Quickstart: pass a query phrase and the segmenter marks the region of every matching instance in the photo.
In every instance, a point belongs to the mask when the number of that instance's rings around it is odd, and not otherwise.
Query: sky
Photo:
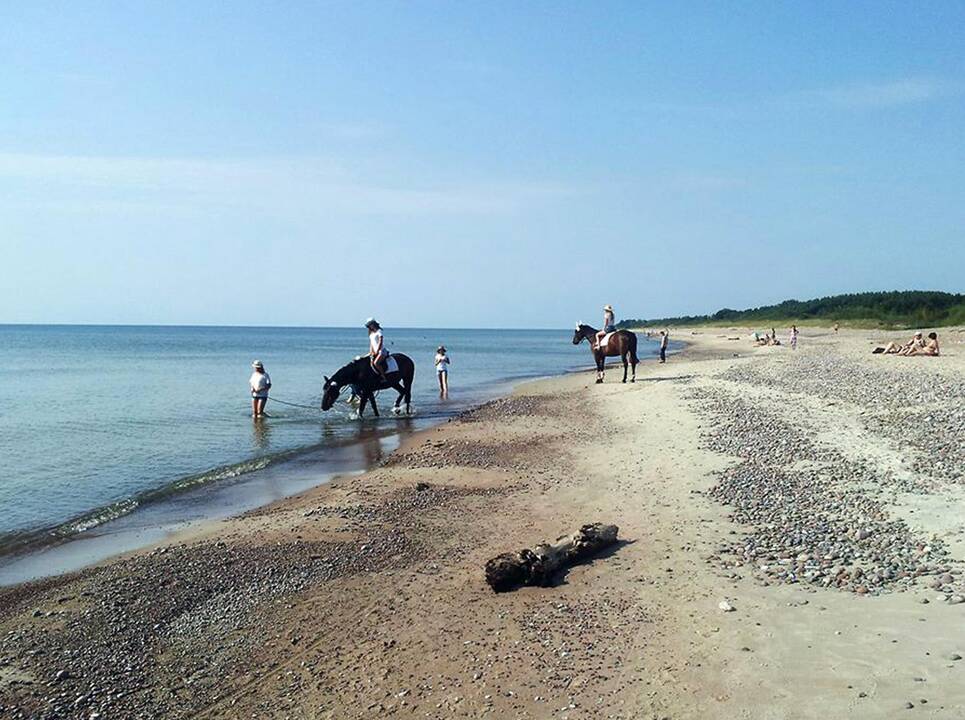
[[[845,292],[902,289],[965,291],[965,4],[958,2],[661,3],[621,2],[182,2],[9,3],[0,26],[0,322],[124,323],[353,326],[374,315],[386,326],[487,327],[562,327],[597,320],[608,302],[620,317],[649,318],[747,307]]]

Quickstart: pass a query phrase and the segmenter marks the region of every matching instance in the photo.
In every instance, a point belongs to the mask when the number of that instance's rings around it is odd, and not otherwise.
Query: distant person
[[[252,363],[253,372],[249,380],[252,400],[252,418],[265,417],[265,407],[271,386],[271,382],[269,374],[265,370],[261,360],[257,360]]]
[[[796,325],[792,325],[790,333],[790,344],[792,349],[796,350],[798,338],[799,333]]]
[[[435,365],[440,391],[440,396],[444,398],[448,396],[448,367],[451,361],[444,346],[439,346],[435,358]]]
[[[668,344],[668,340],[669,334],[667,330],[660,330],[660,339],[659,352],[660,358],[659,363],[666,363],[666,353]]]
[[[837,334],[839,330],[839,323],[835,322],[833,326],[834,332]]]
[[[369,338],[370,348],[369,352],[370,364],[373,370],[385,381],[386,377],[388,354],[384,347],[384,336],[380,325],[374,318],[370,318],[366,321],[365,326],[369,332]]]

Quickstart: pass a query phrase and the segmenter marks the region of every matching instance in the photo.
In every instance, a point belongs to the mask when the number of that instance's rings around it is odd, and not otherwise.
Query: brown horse
[[[578,323],[572,341],[575,346],[587,339],[597,367],[597,378],[596,383],[604,383],[605,357],[621,357],[623,362],[624,374],[622,382],[627,383],[628,360],[632,367],[632,374],[630,382],[635,382],[635,373],[638,362],[637,351],[637,338],[635,334],[627,330],[620,330],[613,334],[610,338],[605,351],[598,350],[594,347],[598,330],[585,324]]]

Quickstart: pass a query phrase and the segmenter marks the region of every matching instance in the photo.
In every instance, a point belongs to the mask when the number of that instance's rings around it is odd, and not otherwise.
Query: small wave
[[[54,544],[123,517],[148,504],[170,498],[206,485],[233,479],[265,468],[276,463],[317,449],[321,446],[309,446],[219,467],[200,473],[179,478],[167,484],[89,511],[74,517],[67,521],[54,526],[20,532],[0,533],[0,555],[10,554],[35,545]]]
[[[211,485],[232,480],[266,468],[272,465],[325,449],[357,442],[356,438],[343,438],[333,441],[305,446],[218,467],[199,473],[182,477],[161,486],[86,512],[57,525],[5,533],[0,533],[0,557],[43,546],[55,545],[68,540],[80,534],[121,518],[147,505],[173,498],[179,495]],[[378,435],[392,435],[396,430],[393,425],[374,432]]]

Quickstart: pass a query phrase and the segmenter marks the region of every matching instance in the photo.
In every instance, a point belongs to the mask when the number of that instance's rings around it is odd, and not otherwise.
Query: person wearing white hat
[[[252,400],[252,417],[257,418],[266,416],[264,410],[266,405],[271,385],[270,377],[264,368],[263,364],[259,359],[252,363],[253,372],[249,380]]]
[[[596,338],[596,346],[598,349],[603,338],[609,333],[616,332],[614,311],[612,305],[606,304],[603,309],[604,310],[603,329],[598,332]]]
[[[436,368],[441,397],[448,398],[448,367],[451,362],[446,350],[445,346],[438,346],[434,362]]]
[[[922,330],[915,331],[915,333],[911,341],[910,341],[896,353],[900,355],[911,355],[918,352],[925,347],[925,343]]]
[[[384,347],[384,338],[380,324],[374,318],[370,318],[366,321],[365,326],[369,332],[369,338],[370,348],[369,353],[371,368],[382,377],[383,381],[386,379],[385,374],[387,367],[388,354]]]

